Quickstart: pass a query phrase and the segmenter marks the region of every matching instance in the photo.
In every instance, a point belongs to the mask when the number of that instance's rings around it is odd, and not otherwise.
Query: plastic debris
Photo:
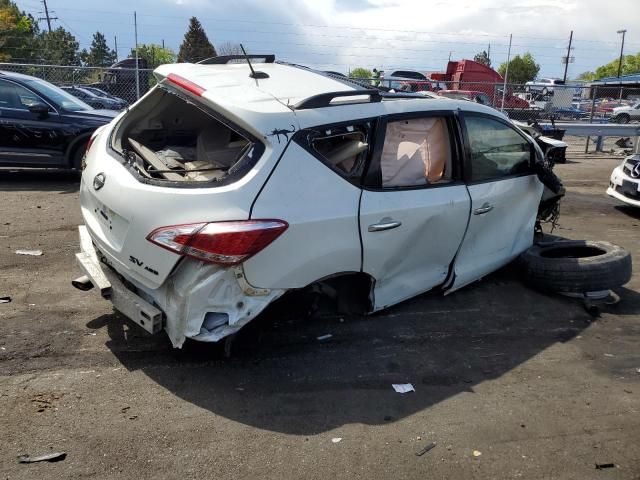
[[[603,355],[606,357],[612,357],[616,356],[614,354],[606,353]]]
[[[15,254],[22,255],[35,256],[39,256],[43,255],[43,252],[40,250],[16,250]]]
[[[317,340],[320,341],[328,340],[328,339],[332,338],[333,335],[331,334],[327,334],[317,337]]]
[[[432,442],[428,444],[425,447],[419,451],[414,454],[417,456],[421,456],[433,449],[436,445],[436,442]]]
[[[51,453],[34,456],[31,456],[27,454],[19,456],[18,459],[19,463],[32,463],[44,461],[51,462],[63,461],[66,457],[66,452],[55,452]]]
[[[11,297],[7,296],[5,297],[0,297],[0,304],[5,303],[10,303],[12,301]]]
[[[408,383],[406,384],[392,384],[393,389],[398,393],[402,393],[415,392],[415,390],[412,384]]]
[[[334,443],[338,443],[342,441],[342,437],[335,437],[330,440]]]
[[[601,463],[603,464],[596,463],[594,467],[598,470],[611,468],[615,468],[615,464],[613,463]]]
[[[482,455],[482,452],[478,450],[473,450],[473,455],[474,457],[478,457]]]

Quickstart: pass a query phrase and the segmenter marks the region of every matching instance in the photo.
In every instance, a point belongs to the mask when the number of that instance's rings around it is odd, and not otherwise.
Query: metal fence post
[[[594,88],[593,86],[592,97],[592,103],[589,123],[593,123],[593,120],[595,108],[595,104],[597,96],[598,87],[596,85]],[[589,150],[589,146],[590,138],[591,137],[587,136],[585,147],[585,155]]]

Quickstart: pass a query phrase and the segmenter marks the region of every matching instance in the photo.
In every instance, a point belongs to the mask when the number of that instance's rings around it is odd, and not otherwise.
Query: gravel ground
[[[236,339],[232,358],[224,360],[219,347],[191,343],[182,351],[172,350],[165,335],[150,336],[111,310],[110,303],[72,288],[69,281],[79,275],[72,256],[78,249],[76,227],[80,222],[77,175],[61,172],[4,172],[0,172],[0,296],[10,295],[13,302],[0,305],[0,477],[10,479],[59,478],[360,478],[603,478],[640,479],[640,275],[618,290],[622,302],[594,317],[572,299],[541,294],[523,286],[514,267],[508,267],[448,297],[429,293],[373,316],[306,319],[301,316],[272,314],[257,321]],[[604,194],[610,172],[621,158],[589,157],[576,153],[567,164],[556,167],[568,189],[557,234],[568,238],[609,240],[639,254],[640,210],[622,207]],[[17,455],[67,451],[66,460],[55,463],[18,464]],[[396,394],[390,384],[412,382],[416,393]],[[22,248],[44,250],[40,257],[15,255]],[[438,445],[420,457],[415,454],[432,441]],[[597,471],[595,463],[613,463],[616,467]],[[321,343],[315,337],[329,333],[334,337]]]

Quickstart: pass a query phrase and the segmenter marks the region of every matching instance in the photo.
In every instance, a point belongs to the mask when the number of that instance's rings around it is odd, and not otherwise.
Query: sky
[[[461,0],[454,1],[388,0],[129,0],[125,2],[86,0],[47,0],[54,27],[61,26],[72,32],[84,49],[90,45],[93,33],[97,30],[105,34],[112,47],[117,36],[119,58],[125,58],[135,44],[134,27],[134,10],[137,14],[138,43],[162,43],[177,52],[191,16],[199,18],[213,44],[243,43],[249,53],[275,53],[278,59],[346,73],[355,67],[378,68],[388,72],[396,68],[407,68],[420,71],[444,71],[448,59],[472,58],[478,52],[490,48],[492,63],[495,67],[508,59],[509,35],[513,35],[511,56],[531,52],[541,67],[539,77],[563,77],[562,57],[566,55],[570,31],[575,31],[568,77],[573,78],[619,57],[621,38],[617,30],[626,29],[625,53],[640,53],[640,27],[633,29],[640,17],[640,0],[619,0],[607,2],[600,0]],[[42,17],[44,9],[41,0],[15,0],[19,7],[37,17]],[[46,21],[39,24],[46,29]]]

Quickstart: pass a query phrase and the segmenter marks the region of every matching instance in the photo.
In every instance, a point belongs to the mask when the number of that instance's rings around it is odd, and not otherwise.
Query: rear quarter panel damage
[[[205,263],[191,258],[185,258],[162,286],[154,291],[140,286],[139,290],[152,299],[164,312],[166,316],[165,328],[174,347],[181,347],[187,337],[205,341],[217,341],[236,332],[259,314],[265,307],[284,293],[285,289],[276,289],[256,291],[251,289],[244,290],[236,277],[236,270]],[[209,331],[203,328],[203,322],[207,312],[227,313],[229,319],[228,323]]]

